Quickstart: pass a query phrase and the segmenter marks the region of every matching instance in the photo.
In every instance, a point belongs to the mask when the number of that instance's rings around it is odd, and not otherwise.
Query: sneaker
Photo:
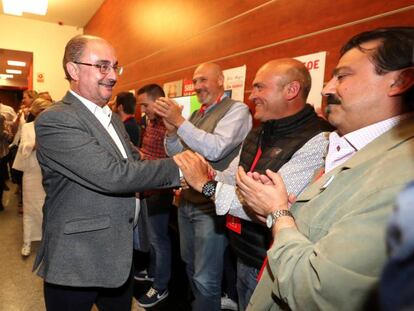
[[[143,271],[139,271],[134,274],[134,279],[138,281],[144,281],[153,282],[154,280],[154,278],[148,276],[147,270],[141,270]]]
[[[155,289],[151,287],[146,294],[139,298],[138,301],[138,305],[141,307],[146,308],[154,306],[164,299],[168,297],[169,294],[168,289],[163,290],[165,291],[160,292]]]
[[[235,301],[228,297],[227,293],[226,295],[221,298],[221,309],[224,310],[229,310],[238,311],[238,305]]]
[[[21,255],[25,257],[28,257],[30,255],[31,251],[31,244],[29,243],[24,243],[21,250]]]

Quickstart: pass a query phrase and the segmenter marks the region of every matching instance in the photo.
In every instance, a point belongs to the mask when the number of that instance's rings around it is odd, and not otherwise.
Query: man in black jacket
[[[255,104],[255,111],[254,118],[262,122],[260,126],[251,130],[244,142],[240,158],[233,162],[233,170],[238,163],[247,171],[264,173],[267,168],[281,173],[291,193],[296,195],[300,193],[312,179],[318,169],[322,166],[327,144],[327,140],[324,132],[331,130],[330,124],[317,116],[312,106],[305,103],[311,87],[311,78],[309,73],[302,63],[293,59],[279,59],[268,62],[259,69],[253,82],[253,89],[249,99]],[[269,229],[262,225],[253,221],[246,213],[238,197],[235,187],[229,184],[234,184],[234,174],[229,176],[230,170],[216,176],[215,180],[209,180],[206,172],[206,166],[194,155],[187,153],[179,158],[182,160],[181,168],[188,183],[197,190],[210,197],[215,195],[216,211],[219,215],[227,214],[227,226],[229,230],[230,242],[237,256],[237,286],[240,310],[244,310],[256,286],[258,278],[266,257],[266,251],[270,246],[272,241]]]

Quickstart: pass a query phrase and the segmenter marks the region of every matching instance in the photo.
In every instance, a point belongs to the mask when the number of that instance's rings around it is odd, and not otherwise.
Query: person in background
[[[44,92],[40,92],[39,91],[38,96],[41,98],[49,101],[53,103],[54,102],[51,96],[48,91],[42,91]]]
[[[389,221],[387,229],[387,243],[390,256],[385,266],[381,277],[380,288],[380,295],[381,310],[387,311],[404,310],[413,310],[414,308],[414,249],[414,230],[413,226],[414,214],[413,210],[414,202],[414,180],[398,195],[396,202],[396,207]]]
[[[327,116],[329,123],[338,129],[329,135],[329,147],[325,162],[325,174],[305,189],[296,199],[288,195],[283,181],[277,173],[267,170],[265,175],[245,172],[241,167],[238,171],[237,183],[241,197],[245,200],[251,212],[270,224],[274,241],[268,253],[268,264],[250,301],[248,310],[335,310],[339,309],[356,310],[378,310],[377,290],[381,273],[386,260],[385,227],[394,206],[397,195],[408,182],[414,179],[414,163],[413,159],[414,141],[414,66],[413,61],[414,27],[390,27],[360,33],[349,40],[341,50],[341,57],[333,73],[333,77],[325,86],[321,94],[327,97]]]
[[[146,293],[138,298],[138,304],[145,309],[154,306],[169,296],[168,284],[171,276],[171,243],[168,229],[173,197],[173,191],[170,189],[148,191],[143,193],[146,200],[147,206],[145,211],[141,211],[140,217],[143,217],[142,221],[147,223],[148,232],[141,235],[148,236],[150,244],[150,256],[148,272],[142,271],[135,275],[136,280],[144,280],[153,279],[152,285]],[[154,110],[155,101],[159,98],[165,96],[163,88],[156,84],[150,84],[140,88],[137,92],[137,101],[142,110],[148,118],[148,123],[142,139],[142,145],[139,150],[143,159],[151,160],[165,158],[167,157],[164,147],[164,139],[166,132],[165,126],[161,118],[157,116]],[[140,227],[138,221],[138,230]]]
[[[1,143],[7,143],[7,149],[3,150],[3,155],[6,150],[7,153],[2,159],[0,163],[0,171],[1,177],[5,182],[9,177],[9,170],[8,165],[11,161],[12,153],[10,150],[9,145],[13,137],[12,132],[13,124],[17,116],[17,115],[13,108],[0,102],[0,115],[4,117],[5,121],[4,122],[4,131],[7,133],[6,136],[8,138]],[[3,190],[9,190],[9,189],[6,183],[4,183]],[[11,167],[12,162],[9,166]]]
[[[26,90],[23,92],[23,96],[20,109],[14,122],[12,126],[13,139],[10,145],[10,153],[11,151],[10,159],[10,163],[12,163],[11,176],[12,181],[17,184],[18,188],[19,198],[18,206],[19,204],[19,213],[22,214],[23,213],[22,202],[22,172],[17,170],[13,169],[13,165],[20,141],[22,128],[26,122],[30,122],[34,120],[34,116],[30,112],[30,108],[33,101],[38,97],[38,93],[34,90]]]
[[[9,153],[9,146],[10,140],[12,136],[9,129],[6,125],[6,120],[4,116],[0,114],[0,170],[1,168],[0,175],[0,211],[3,211],[4,209],[3,201],[2,200],[6,185],[6,181],[7,175],[6,176],[7,168],[7,157]]]
[[[11,127],[17,116],[16,112],[14,110],[11,106],[4,104],[0,102],[0,115],[4,116],[5,120],[7,125]]]
[[[36,137],[34,127],[34,122],[41,112],[51,106],[52,102],[41,98],[37,98],[32,103],[30,109],[30,113],[34,116],[34,120],[23,124],[20,141],[13,168],[23,172],[22,187],[23,209],[24,209],[23,222],[23,243],[21,251],[21,255],[25,257],[29,256],[31,252],[31,242],[41,240],[42,218],[43,216],[42,209],[45,197],[45,193],[42,184],[42,175],[40,167],[36,157]]]
[[[171,156],[187,149],[195,151],[204,156],[216,170],[224,170],[239,153],[242,143],[252,126],[251,116],[247,105],[229,98],[224,95],[224,76],[219,65],[212,63],[203,63],[196,68],[193,75],[193,81],[198,100],[202,105],[200,109],[195,111],[187,121],[182,115],[181,108],[172,99],[160,98],[156,101],[155,112],[165,120],[167,129],[165,143],[167,154]],[[215,311],[221,309],[221,288],[224,252],[228,243],[225,231],[225,218],[216,215],[214,203],[196,191],[192,188],[181,191],[178,213],[178,220],[180,236],[181,256],[186,265],[186,269],[192,291],[194,295],[193,310],[202,310]]]
[[[121,92],[117,94],[115,104],[115,110],[119,115],[124,124],[126,130],[129,136],[131,141],[135,147],[139,147],[140,137],[140,128],[135,119],[136,102],[136,98],[132,93],[128,92]]]

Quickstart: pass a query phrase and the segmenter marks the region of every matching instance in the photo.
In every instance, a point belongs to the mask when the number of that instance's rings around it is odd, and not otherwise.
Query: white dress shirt
[[[124,158],[127,159],[127,154],[125,149],[118,135],[113,126],[111,121],[112,113],[111,109],[106,105],[103,107],[101,107],[92,102],[76,93],[70,89],[70,93],[80,100],[81,102],[98,120],[111,137],[115,143]],[[140,202],[138,198],[136,198],[136,205],[134,221],[134,227],[137,223],[138,217],[140,209]]]
[[[370,125],[347,134],[341,137],[336,131],[329,134],[329,147],[325,162],[325,173],[327,173],[351,158],[354,154],[375,139],[395,126],[401,121],[412,115],[414,115],[411,113],[395,116],[390,118]]]

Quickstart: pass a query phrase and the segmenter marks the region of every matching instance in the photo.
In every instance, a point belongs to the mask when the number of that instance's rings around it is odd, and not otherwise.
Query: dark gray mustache
[[[341,100],[337,97],[334,95],[328,95],[327,98],[327,104],[330,105],[339,105],[341,104]]]
[[[116,83],[116,80],[110,79],[111,80],[99,82],[99,84],[113,87]]]

